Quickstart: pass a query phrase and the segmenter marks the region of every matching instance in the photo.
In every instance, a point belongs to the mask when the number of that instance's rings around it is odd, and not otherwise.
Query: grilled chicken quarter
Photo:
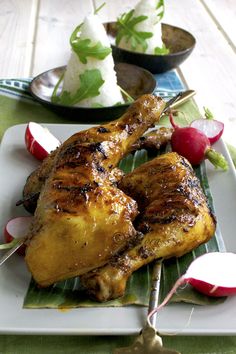
[[[207,201],[199,182],[189,162],[184,158],[175,153],[166,153],[142,165],[124,177],[119,184],[119,188],[132,198],[137,201],[140,212],[134,223],[136,229],[144,235],[138,244],[115,257],[105,266],[85,274],[81,278],[82,283],[92,297],[99,301],[106,301],[122,296],[125,290],[127,281],[134,271],[158,258],[178,257],[194,249],[201,244],[206,242],[214,235],[216,222],[208,206]]]
[[[166,105],[162,99],[152,95],[144,95],[134,103],[120,119],[107,124],[79,132],[71,137],[61,145],[53,155],[49,156],[42,165],[28,180],[25,188],[29,195],[35,195],[36,191],[40,193],[31,230],[29,232],[25,259],[27,266],[36,282],[41,286],[48,286],[58,281],[81,275],[104,265],[110,261],[112,257],[139,241],[140,232],[135,229],[133,222],[138,213],[137,203],[114,184],[117,174],[116,166],[126,153],[130,150],[132,145],[143,135],[145,131],[158,121]]]

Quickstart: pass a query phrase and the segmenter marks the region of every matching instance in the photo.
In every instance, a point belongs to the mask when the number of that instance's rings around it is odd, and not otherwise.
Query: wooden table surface
[[[164,22],[181,27],[191,32],[197,40],[197,44],[192,54],[180,68],[181,75],[188,87],[197,91],[196,100],[201,111],[204,105],[209,107],[218,119],[226,122],[224,139],[236,145],[234,136],[236,132],[236,5],[235,0],[165,0],[166,8]],[[46,70],[66,63],[70,54],[68,39],[74,27],[82,21],[86,15],[105,0],[0,0],[0,78],[32,77]],[[113,20],[120,14],[133,6],[138,0],[107,0],[104,8],[100,11],[100,15],[104,21]]]

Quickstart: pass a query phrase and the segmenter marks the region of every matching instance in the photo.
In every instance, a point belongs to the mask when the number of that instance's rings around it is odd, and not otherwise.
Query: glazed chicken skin
[[[201,188],[200,183],[188,161],[184,158],[175,153],[166,153],[140,166],[121,180],[119,187],[128,195],[137,201],[140,214],[136,219],[135,226],[144,236],[136,246],[115,257],[105,266],[81,276],[82,283],[92,297],[99,301],[105,301],[123,296],[128,279],[134,271],[156,259],[163,258],[178,257],[194,249],[201,244],[207,242],[215,233],[215,219],[209,210],[205,196]]]
[[[40,188],[40,195],[38,200],[33,223],[28,235],[28,242],[25,259],[26,263],[36,282],[41,286],[48,286],[56,282],[86,273],[107,263],[113,256],[139,241],[140,233],[134,227],[133,222],[138,213],[137,203],[114,184],[117,176],[115,168],[121,159],[146,130],[159,120],[161,114],[165,107],[164,101],[152,95],[145,95],[136,101],[121,118],[108,124],[92,128],[74,135],[61,145],[56,152],[47,159],[41,168],[46,170],[46,176],[38,186],[36,177],[32,185],[32,189]]]
[[[37,201],[42,188],[50,173],[52,168],[57,151],[53,151],[42,163],[28,178],[24,187],[23,194],[23,199],[16,203],[19,205],[23,203],[26,210],[33,214],[35,211],[37,205]],[[136,141],[127,149],[125,155],[141,149],[151,150],[152,152],[159,149],[167,144],[170,140],[173,132],[173,128],[160,127],[147,133],[142,136]],[[122,172],[118,169],[113,169],[110,178],[118,180],[123,176]],[[100,139],[96,138],[96,141]]]

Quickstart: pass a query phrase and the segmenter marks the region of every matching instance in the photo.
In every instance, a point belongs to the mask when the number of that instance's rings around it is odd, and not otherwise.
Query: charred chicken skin
[[[31,213],[34,213],[37,205],[37,201],[41,190],[51,171],[57,151],[53,151],[42,163],[39,168],[32,172],[32,173],[28,178],[23,191],[23,199],[18,202],[19,205],[24,203],[24,207]],[[173,132],[173,128],[160,127],[147,133],[142,136],[136,141],[126,150],[125,155],[141,149],[145,149],[153,151],[158,150],[162,147],[166,145],[170,140]],[[113,169],[110,174],[110,178],[114,178],[114,181],[120,179],[122,176],[122,172],[118,169]]]
[[[119,179],[121,175],[115,169],[118,163],[136,141],[142,136],[145,131],[158,121],[165,106],[164,101],[157,97],[150,95],[145,95],[136,101],[121,118],[108,124],[92,128],[75,134],[61,145],[28,180],[25,188],[29,196],[40,193],[35,213],[34,222],[28,236],[28,242],[25,259],[26,263],[36,282],[42,286],[48,286],[58,281],[84,274],[109,262],[113,256],[135,244],[139,240],[140,234],[134,227],[133,222],[138,213],[137,203],[114,184],[114,180]]]
[[[194,249],[201,244],[207,242],[213,235],[215,231],[215,219],[209,210],[205,196],[201,188],[200,183],[188,161],[184,158],[175,153],[167,153],[142,165],[126,176],[120,181],[119,186],[125,193],[137,201],[140,212],[135,221],[135,228],[144,235],[137,245],[115,257],[105,266],[81,276],[81,280],[90,295],[99,301],[106,301],[123,295],[126,287],[127,280],[135,270],[149,263],[155,259],[162,258],[178,257]]]

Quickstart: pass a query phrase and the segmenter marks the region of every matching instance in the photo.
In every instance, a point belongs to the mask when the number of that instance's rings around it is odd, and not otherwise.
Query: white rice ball
[[[162,48],[163,44],[162,39],[161,23],[159,21],[157,24],[158,18],[158,11],[156,8],[158,0],[142,0],[135,6],[133,16],[136,17],[143,16],[141,15],[147,16],[147,19],[135,25],[135,30],[143,32],[149,32],[153,33],[153,37],[146,39],[146,41],[148,46],[145,52],[147,54],[155,54],[155,48],[158,47]],[[121,48],[138,52],[143,52],[143,49],[141,45],[137,45],[135,49],[131,47],[131,40],[127,41],[125,37],[123,37],[120,42],[119,45]]]
[[[99,96],[84,99],[74,106],[87,107],[91,107],[96,105],[111,106],[119,102],[123,103],[124,101],[120,89],[117,84],[117,80],[116,73],[114,69],[114,61],[111,53],[102,60],[90,57],[87,57],[87,64],[82,63],[76,53],[72,51],[64,77],[63,87],[62,91],[68,91],[73,95],[78,89],[80,86],[80,79],[79,75],[83,74],[85,70],[98,69],[100,70],[102,78],[105,81],[99,90],[100,92]],[[110,47],[110,43],[104,27],[100,21],[97,15],[89,15],[84,21],[81,30],[80,39],[90,39],[91,41],[90,46],[95,45],[99,40],[103,46]]]

